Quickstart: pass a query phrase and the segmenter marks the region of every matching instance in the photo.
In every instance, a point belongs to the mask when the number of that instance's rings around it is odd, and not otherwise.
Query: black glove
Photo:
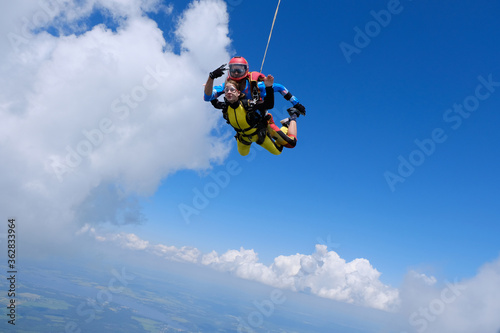
[[[300,113],[301,114],[305,116],[306,115],[306,111],[304,106],[302,104],[298,103],[297,104],[293,106],[296,110],[297,109]]]
[[[227,68],[225,68],[226,64],[224,64],[220,66],[220,67],[209,73],[209,77],[212,79],[215,79],[221,77],[224,73],[225,70],[227,70]]]

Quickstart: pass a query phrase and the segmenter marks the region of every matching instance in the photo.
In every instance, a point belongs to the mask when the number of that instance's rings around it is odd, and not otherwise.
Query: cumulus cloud
[[[59,240],[71,234],[84,223],[140,223],[143,219],[134,196],[152,195],[164,178],[180,169],[207,169],[227,156],[230,145],[227,139],[214,135],[212,130],[220,125],[219,113],[201,99],[202,85],[213,66],[227,61],[230,42],[228,38],[226,4],[221,0],[193,1],[180,17],[166,17],[177,23],[176,40],[166,41],[156,23],[145,14],[151,11],[160,11],[165,15],[171,15],[173,7],[161,5],[159,0],[81,1],[53,0],[37,1],[2,2],[0,30],[3,38],[0,42],[0,120],[2,124],[0,135],[0,187],[0,210],[9,216],[17,217],[27,227],[23,236],[42,243],[57,231]],[[110,19],[112,27],[103,23],[91,26],[88,17],[96,11]],[[181,53],[173,53],[175,43],[180,43]],[[100,202],[110,203],[105,208]]]
[[[257,254],[252,250],[246,250],[242,248],[238,251],[231,250],[219,256],[215,253],[211,253],[202,257],[201,262],[216,269],[233,272],[236,276],[247,279],[254,280],[276,287],[289,289],[295,291],[306,291],[319,296],[349,303],[387,310],[393,309],[398,303],[398,290],[385,285],[379,280],[380,274],[366,259],[356,259],[348,263],[333,251],[327,251],[326,245],[316,245],[316,252],[311,255],[299,254],[288,256],[278,256],[270,266],[266,266],[259,262]]]
[[[333,251],[327,251],[326,245],[316,245],[316,252],[311,255],[299,254],[277,257],[271,265],[267,266],[260,262],[257,253],[252,249],[229,250],[220,255],[214,251],[204,254],[194,247],[178,247],[159,244],[153,245],[132,234],[121,233],[117,234],[101,234],[89,226],[85,226],[79,234],[88,234],[100,241],[106,241],[123,248],[134,250],[143,250],[154,255],[170,260],[194,263],[210,267],[221,272],[228,272],[237,277],[258,282],[275,287],[300,292],[306,292],[323,297],[353,304],[384,310],[394,310],[397,306],[399,301],[398,290],[384,284],[379,280],[380,274],[366,259],[356,259],[348,263]]]

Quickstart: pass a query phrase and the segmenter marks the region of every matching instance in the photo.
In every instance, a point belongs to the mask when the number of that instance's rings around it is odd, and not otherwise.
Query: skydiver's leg
[[[296,141],[297,137],[297,127],[296,120],[290,120],[290,122],[288,126],[287,136],[295,138]]]
[[[291,120],[288,118],[285,119],[281,121],[282,125],[281,129],[276,133],[280,136],[280,140],[276,140],[280,143],[283,142],[283,146],[289,148],[293,148],[296,146],[297,142],[297,127],[296,122],[295,120]]]
[[[286,134],[288,138],[287,142],[288,144],[284,146],[288,148],[293,148],[296,146],[297,140],[297,125],[296,120],[299,116],[300,115],[300,111],[292,107],[287,110],[290,115],[290,117],[281,121],[281,122],[284,126],[280,130]]]
[[[267,127],[268,132],[271,136],[272,137],[276,139],[277,137],[276,131],[277,133],[280,129],[278,128],[274,122],[273,117],[271,113],[267,113],[267,117],[271,118],[268,121],[268,129]]]
[[[288,137],[285,139],[288,143],[284,146],[288,148],[293,148],[296,146],[297,142],[297,127],[296,120],[288,120],[285,127],[284,125],[281,129],[281,131]]]
[[[284,133],[283,134],[283,129],[278,128],[274,122],[272,116],[269,112],[268,114],[270,118],[268,122],[268,126],[267,130],[273,140],[274,139],[277,145],[280,146],[286,146],[290,144],[291,143],[290,139],[286,136],[286,132]]]
[[[262,144],[260,144],[260,145],[274,155],[278,155],[281,154],[282,150],[283,147],[276,144],[267,134]]]
[[[250,150],[251,142],[247,142],[247,141],[237,136],[236,138],[237,142],[237,148],[240,155],[245,156],[249,154]]]

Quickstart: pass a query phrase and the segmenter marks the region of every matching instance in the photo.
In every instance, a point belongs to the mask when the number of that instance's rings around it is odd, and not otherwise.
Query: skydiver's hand
[[[302,104],[298,103],[295,106],[294,104],[294,108],[298,110],[301,114],[305,116],[306,115],[306,111],[304,106]]]
[[[220,66],[220,67],[209,73],[209,77],[212,79],[215,79],[221,77],[224,73],[225,70],[227,70],[227,68],[225,68],[226,64],[224,64]]]
[[[268,87],[272,87],[274,82],[274,77],[272,75],[268,75],[264,80],[265,86]]]

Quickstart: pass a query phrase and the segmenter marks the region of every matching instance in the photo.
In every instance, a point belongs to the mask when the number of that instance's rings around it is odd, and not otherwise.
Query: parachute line
[[[261,73],[263,69],[263,67],[267,53],[267,52],[271,38],[275,22],[280,4],[281,0],[279,0],[278,3],[275,13],[271,28],[267,44],[264,55],[260,70]]]

